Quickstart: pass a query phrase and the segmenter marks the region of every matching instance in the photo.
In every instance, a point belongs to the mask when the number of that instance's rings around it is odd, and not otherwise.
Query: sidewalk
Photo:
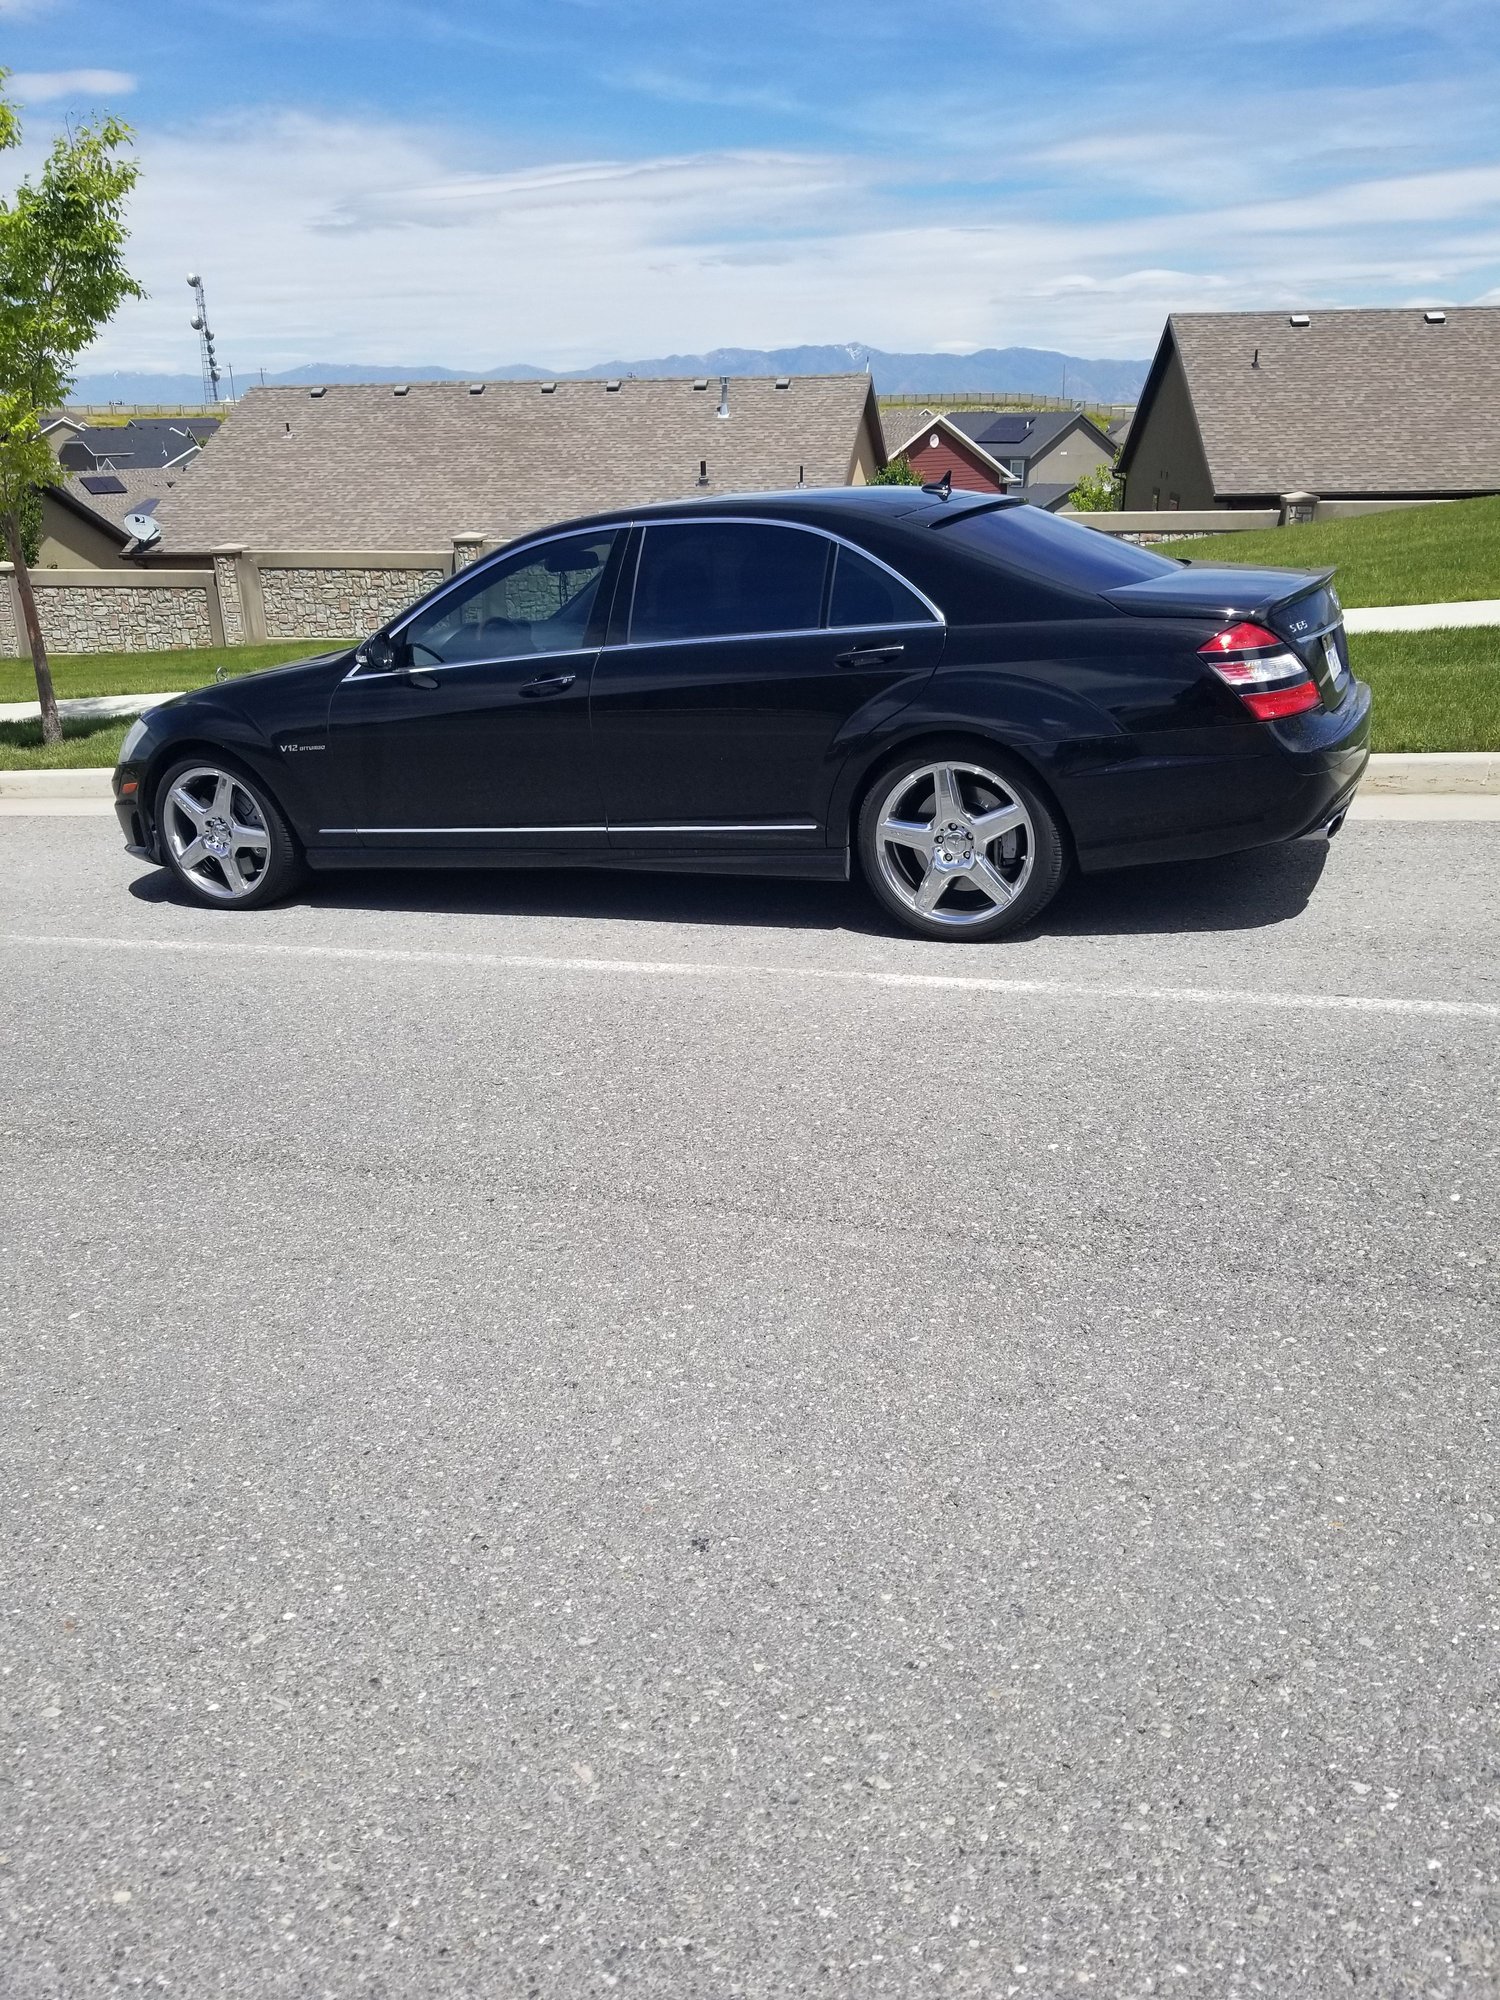
[[[120,719],[132,716],[176,698],[177,691],[63,698],[57,704],[61,719],[84,722]],[[37,701],[0,703],[0,722],[19,722],[39,719],[40,709]]]
[[[1350,633],[1430,630],[1434,629],[1500,625],[1500,599],[1383,607],[1345,608],[1344,626]]]

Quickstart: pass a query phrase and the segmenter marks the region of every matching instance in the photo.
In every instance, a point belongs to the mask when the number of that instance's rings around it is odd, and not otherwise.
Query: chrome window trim
[[[426,664],[373,671],[361,671],[356,667],[343,677],[342,685],[351,681],[370,682],[379,679],[407,676],[412,672],[436,674],[464,667],[509,666],[521,662],[591,658],[601,650],[598,646],[522,654],[517,654]]]
[[[930,620],[901,620],[893,623],[851,626],[822,625],[812,628],[707,635],[699,640],[627,640],[604,647],[610,652],[651,645],[706,644],[804,636],[813,633],[861,630],[925,629],[930,623],[946,629],[945,614],[922,590],[891,565],[841,534],[809,523],[748,515],[715,514],[698,518],[677,516],[661,519],[633,520],[630,526],[642,529],[642,551],[646,531],[659,528],[741,525],[780,528],[812,534],[840,548],[846,548],[891,576],[932,614]],[[631,622],[634,617],[634,592],[638,582],[640,561],[638,555],[632,583]]]
[[[636,650],[650,650],[688,646],[743,645],[764,641],[810,637],[834,637],[852,632],[878,633],[908,631],[928,632],[934,629],[932,621],[922,620],[897,624],[836,627],[793,628],[752,634],[717,635],[700,638],[623,641],[606,646],[600,650],[611,655]]]

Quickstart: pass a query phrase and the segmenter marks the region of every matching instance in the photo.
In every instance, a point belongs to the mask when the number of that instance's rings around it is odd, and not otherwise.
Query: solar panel
[[[127,490],[123,481],[113,475],[84,475],[81,480],[84,490],[97,496],[106,495],[124,495]]]

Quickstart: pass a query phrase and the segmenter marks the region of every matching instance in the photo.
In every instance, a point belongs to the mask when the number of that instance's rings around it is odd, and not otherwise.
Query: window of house
[[[635,585],[629,636],[634,643],[745,636],[815,629],[820,625],[824,584],[832,545],[822,534],[778,525],[721,521],[653,524],[644,529]]]
[[[469,587],[456,589],[417,617],[401,632],[416,665],[498,660],[529,654],[576,650],[583,647],[613,538],[609,531],[554,540],[483,568]]]

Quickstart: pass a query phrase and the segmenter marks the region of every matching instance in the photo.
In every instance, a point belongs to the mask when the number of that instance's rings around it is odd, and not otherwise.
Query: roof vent
[[[475,382],[468,385],[468,393],[471,395],[480,395],[484,392],[485,384],[482,382]]]
[[[542,394],[555,394],[557,387],[557,382],[554,380],[543,382],[540,386]]]
[[[1442,325],[1446,323],[1447,313],[1442,310],[1429,310],[1424,312],[1424,322],[1429,325]]]
[[[708,386],[708,378],[703,377],[693,379],[692,388],[696,391],[705,391]]]
[[[409,384],[399,384],[394,386],[393,390],[393,394],[398,397],[405,397],[409,392]]]
[[[1305,328],[1311,325],[1311,316],[1304,313],[1294,313],[1289,316],[1289,325],[1295,328]]]
[[[730,411],[728,393],[729,379],[726,375],[720,377],[720,400],[715,413],[718,419],[729,419]]]
[[[697,483],[699,487],[705,487],[709,484],[706,458],[700,461],[698,478]]]
[[[309,390],[309,394],[312,399],[319,399],[326,395],[326,385],[313,387]]]
[[[618,392],[621,387],[621,383],[620,379],[616,378],[605,381],[605,386],[606,392],[611,393]]]
[[[775,379],[775,388],[779,390],[788,390],[791,385],[791,377],[783,376]]]

